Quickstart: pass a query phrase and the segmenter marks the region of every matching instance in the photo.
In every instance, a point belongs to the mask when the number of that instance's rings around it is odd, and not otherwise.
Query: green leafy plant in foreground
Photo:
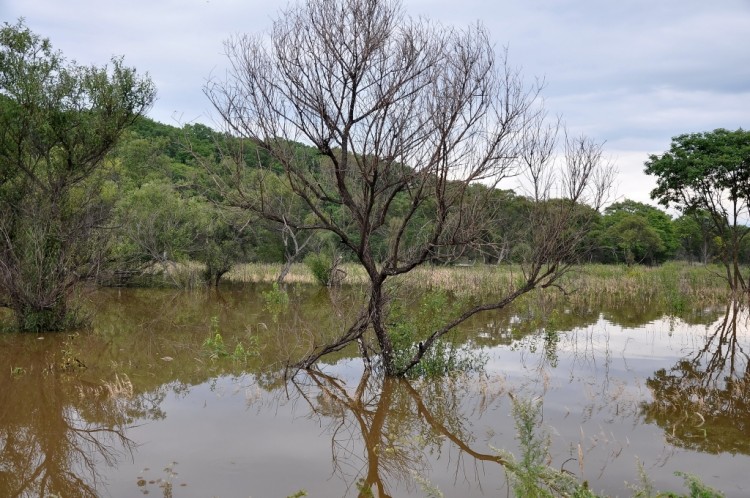
[[[542,426],[542,400],[519,399],[512,396],[512,411],[515,422],[518,442],[521,448],[520,458],[503,451],[499,451],[506,461],[505,470],[517,498],[535,497],[546,498],[564,497],[569,498],[599,498],[600,496],[591,491],[586,481],[580,482],[574,474],[553,468],[547,464],[549,452],[550,438],[548,431]],[[703,484],[699,478],[691,474],[679,472],[674,473],[683,478],[689,494],[655,491],[647,475],[639,463],[640,485],[632,488],[634,498],[723,498],[723,494]]]
[[[505,471],[517,497],[573,497],[580,498],[597,496],[588,489],[587,482],[580,483],[575,475],[551,467],[546,463],[550,444],[550,435],[542,426],[542,404],[541,400],[534,401],[512,397],[512,411],[515,422],[517,438],[521,449],[520,459],[506,452],[500,451],[506,462]]]

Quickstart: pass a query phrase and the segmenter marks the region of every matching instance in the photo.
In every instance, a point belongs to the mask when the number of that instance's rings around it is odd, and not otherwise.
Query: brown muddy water
[[[551,439],[550,464],[587,480],[595,491],[612,496],[630,496],[639,479],[639,461],[656,489],[685,491],[675,471],[691,472],[729,496],[750,496],[750,396],[748,364],[750,341],[746,311],[739,306],[707,308],[672,316],[645,303],[626,303],[610,309],[548,310],[542,322],[537,308],[522,304],[506,312],[485,315],[462,328],[455,340],[488,358],[484,371],[440,380],[386,381],[366,373],[353,350],[328,359],[317,373],[302,373],[285,382],[278,370],[304,348],[345,326],[354,291],[329,292],[315,287],[291,287],[289,307],[268,308],[267,287],[245,287],[212,292],[178,292],[148,289],[103,289],[86,295],[86,305],[93,318],[93,330],[72,334],[0,335],[0,496],[65,496],[285,497],[303,490],[311,497],[358,496],[363,488],[371,488],[375,496],[427,496],[436,487],[447,497],[510,496],[500,456],[519,453],[510,396],[543,402],[543,424]],[[246,352],[213,359],[223,351],[233,354],[240,343]],[[219,332],[224,345],[204,345]]]

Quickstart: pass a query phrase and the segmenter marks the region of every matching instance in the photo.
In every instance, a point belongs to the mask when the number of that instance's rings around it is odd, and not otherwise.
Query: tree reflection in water
[[[116,465],[119,459],[132,454],[134,443],[125,436],[125,431],[135,418],[153,412],[142,399],[134,398],[126,383],[119,386],[120,392],[116,392],[102,384],[94,384],[63,372],[49,370],[45,372],[36,371],[0,378],[0,496],[9,497],[27,496],[96,497],[100,479],[98,469],[103,464],[110,466]]]
[[[385,378],[372,375],[366,370],[353,391],[342,381],[319,371],[310,371],[291,382],[297,392],[310,406],[312,414],[327,422],[327,429],[331,436],[331,448],[335,471],[351,486],[356,486],[360,496],[391,496],[387,484],[402,483],[408,487],[428,473],[427,455],[444,451],[443,443],[448,439],[459,451],[456,461],[455,480],[465,475],[468,482],[479,483],[480,462],[488,462],[503,465],[504,461],[498,454],[478,452],[471,447],[476,437],[467,425],[467,418],[462,415],[462,395],[468,392],[469,379],[465,377],[452,378],[444,382],[422,382],[415,384],[403,379]],[[477,409],[492,405],[486,397]],[[485,391],[484,396],[493,398],[502,394]],[[468,472],[475,474],[469,478]]]
[[[642,412],[647,422],[654,422],[663,428],[670,443],[688,449],[712,453],[724,452],[750,454],[750,441],[747,437],[747,432],[750,427],[750,364],[748,350],[750,346],[749,320],[747,303],[736,299],[727,304],[725,316],[705,337],[705,343],[701,348],[679,361],[670,370],[660,369],[646,381],[654,401],[642,404]]]

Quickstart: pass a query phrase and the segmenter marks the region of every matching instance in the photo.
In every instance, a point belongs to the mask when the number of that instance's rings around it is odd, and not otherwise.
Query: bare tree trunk
[[[397,374],[396,366],[394,362],[394,351],[392,341],[384,322],[384,315],[387,309],[383,292],[382,281],[377,279],[371,283],[370,293],[369,314],[370,322],[378,343],[384,373],[388,376],[392,376]]]
[[[285,260],[279,275],[276,280],[277,284],[281,285],[288,274],[293,263],[297,260],[313,237],[313,234],[309,234],[302,244],[298,243],[297,235],[292,227],[287,222],[285,217],[283,217],[283,224],[281,229],[282,241],[284,246]],[[293,245],[293,250],[289,246],[290,239]]]

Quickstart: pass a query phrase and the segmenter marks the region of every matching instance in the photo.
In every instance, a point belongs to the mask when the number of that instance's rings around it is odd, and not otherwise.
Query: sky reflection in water
[[[484,374],[437,382],[387,382],[364,375],[361,362],[343,357],[317,374],[303,374],[289,385],[241,371],[258,371],[255,363],[242,367],[214,364],[201,355],[200,344],[207,335],[206,322],[194,318],[219,315],[227,343],[247,335],[247,324],[263,323],[270,333],[280,333],[258,305],[247,305],[247,296],[228,293],[220,298],[124,291],[99,296],[94,304],[110,318],[99,320],[95,334],[77,340],[77,353],[88,362],[85,373],[42,372],[63,338],[3,338],[3,362],[23,367],[27,373],[3,378],[5,398],[0,413],[0,495],[26,489],[28,495],[39,490],[39,483],[23,488],[10,475],[21,464],[10,452],[9,442],[40,433],[53,416],[25,415],[32,412],[75,413],[74,423],[120,430],[126,439],[114,441],[117,464],[108,467],[102,454],[94,451],[95,467],[89,470],[72,460],[70,447],[56,451],[71,472],[103,496],[163,495],[167,485],[174,496],[287,496],[303,488],[312,496],[355,496],[358,483],[366,482],[397,496],[424,496],[415,475],[451,496],[506,496],[507,490],[495,447],[518,454],[509,393],[544,400],[544,422],[552,436],[552,465],[575,473],[589,481],[594,490],[622,496],[629,495],[625,482],[636,483],[638,459],[659,489],[682,489],[676,470],[693,472],[731,497],[750,493],[750,450],[741,435],[748,422],[746,375],[748,336],[745,311],[730,308],[727,321],[722,310],[705,310],[690,326],[680,319],[664,318],[625,328],[604,311],[580,324],[520,337],[523,320],[504,313],[474,321],[462,334],[483,347],[490,357]],[[134,386],[133,397],[115,404],[96,385],[114,373],[126,374]],[[42,461],[50,447],[18,445],[31,461]],[[319,302],[296,316],[307,324],[321,306]],[[118,424],[104,414],[103,406],[121,410]],[[33,394],[58,391],[53,403]],[[71,441],[69,428],[49,437]],[[152,316],[139,312],[147,304],[158,311]],[[680,386],[691,389],[687,396],[674,394]],[[733,375],[737,381],[727,387],[724,379]],[[306,294],[297,297],[300,302],[314,299]]]

